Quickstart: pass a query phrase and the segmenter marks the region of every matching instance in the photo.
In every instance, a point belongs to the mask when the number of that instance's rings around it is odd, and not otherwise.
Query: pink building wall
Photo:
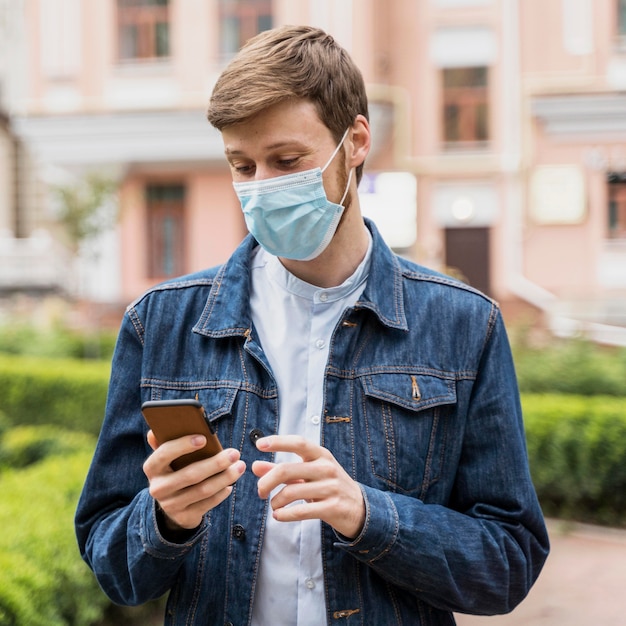
[[[526,300],[547,310],[552,300],[590,298],[626,293],[626,269],[621,275],[616,263],[626,265],[626,243],[607,240],[607,171],[626,168],[626,51],[617,44],[617,0],[428,0],[274,0],[274,24],[309,23],[322,26],[346,46],[364,73],[372,105],[376,149],[366,164],[366,170],[411,172],[417,179],[417,229],[415,246],[403,251],[424,264],[446,270],[446,231],[462,227],[483,227],[488,230],[490,294],[501,301]],[[168,60],[151,63],[119,63],[116,58],[115,2],[82,3],[71,0],[53,0],[66,6],[79,6],[77,44],[81,54],[70,72],[57,76],[46,73],[41,0],[27,0],[25,18],[28,28],[27,92],[20,106],[30,117],[53,123],[75,115],[92,115],[95,123],[107,115],[164,113],[187,110],[202,117],[212,86],[225,61],[219,57],[218,0],[195,1],[171,0],[172,54]],[[192,136],[173,137],[157,160],[120,162],[117,170],[121,192],[120,251],[122,268],[120,302],[131,300],[152,283],[146,274],[145,203],[142,190],[146,182],[174,176],[187,185],[185,271],[192,271],[224,261],[246,233],[216,134],[200,119],[195,139],[206,131],[207,156],[176,156]],[[476,53],[470,46],[455,54],[440,43],[454,33],[485,46],[489,75],[490,140],[485,148],[453,151],[442,144],[441,68]],[[538,217],[534,206],[536,173],[546,166],[564,166],[581,184],[585,213],[572,223],[550,223]],[[457,190],[460,196],[477,191],[477,220],[462,224],[451,217],[446,202]],[[620,99],[610,112],[616,126],[603,131],[598,122],[606,95]],[[389,108],[391,116],[381,116],[381,104]]]

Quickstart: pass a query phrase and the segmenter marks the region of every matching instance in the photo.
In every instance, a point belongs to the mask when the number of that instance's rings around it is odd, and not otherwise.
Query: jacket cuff
[[[143,508],[145,513],[142,517],[142,521],[140,529],[141,542],[145,551],[152,556],[160,558],[172,559],[185,554],[194,546],[207,531],[209,527],[206,515],[198,528],[185,532],[173,534],[160,527],[159,522],[160,515],[157,503],[146,490],[144,497],[146,501]]]
[[[361,484],[360,487],[363,495],[365,506],[365,522],[361,532],[353,541],[335,533],[339,541],[335,545],[353,554],[362,560],[370,562],[387,553],[393,546],[398,535],[399,527],[399,516],[393,500],[388,493]]]

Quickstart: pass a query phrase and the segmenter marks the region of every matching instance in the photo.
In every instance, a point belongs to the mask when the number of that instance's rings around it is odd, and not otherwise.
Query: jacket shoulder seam
[[[431,274],[408,268],[402,268],[402,276],[410,280],[434,283],[474,294],[482,298],[494,307],[499,308],[498,302],[484,293],[472,286],[442,274]]]

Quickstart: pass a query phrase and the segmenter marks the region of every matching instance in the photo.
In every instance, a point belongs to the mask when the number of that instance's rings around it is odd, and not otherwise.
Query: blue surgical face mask
[[[332,240],[344,209],[343,204],[348,192],[352,174],[351,170],[343,196],[339,204],[332,203],[327,199],[323,183],[322,175],[341,148],[349,129],[344,134],[339,144],[324,167],[299,172],[263,180],[238,183],[233,183],[235,191],[240,201],[248,230],[265,250],[276,256],[294,260],[308,261],[320,255]]]

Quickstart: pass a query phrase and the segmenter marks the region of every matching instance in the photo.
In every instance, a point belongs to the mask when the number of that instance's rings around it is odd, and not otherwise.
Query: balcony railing
[[[73,288],[73,276],[70,253],[46,232],[38,232],[27,238],[15,238],[9,235],[0,235],[0,291],[44,291],[71,292]]]

